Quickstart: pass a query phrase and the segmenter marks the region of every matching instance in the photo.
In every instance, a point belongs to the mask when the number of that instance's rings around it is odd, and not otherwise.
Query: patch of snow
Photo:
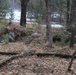
[[[52,22],[51,25],[51,27],[58,28],[62,28],[64,27],[60,24],[56,22]]]
[[[30,21],[25,23],[29,24],[39,24],[36,22],[32,22],[31,23]]]
[[[16,10],[12,13],[14,13],[14,19],[17,20],[15,19],[20,20],[21,14],[21,12]]]
[[[58,28],[63,28],[63,26],[59,24],[54,24],[56,25],[51,24],[51,27]]]
[[[64,26],[61,26],[63,25],[56,23],[58,22],[52,22],[51,25],[51,27],[56,28],[64,28]],[[41,25],[45,27],[46,27],[46,23],[45,25]]]
[[[10,19],[11,17],[9,13],[6,14],[6,19]]]
[[[13,14],[14,19],[11,21],[15,22],[19,22],[20,21],[21,13],[20,11],[16,10],[15,11],[14,9]],[[7,13],[6,15],[6,19],[10,19],[11,18],[10,13]]]
[[[26,21],[29,22],[30,21],[31,23],[31,21],[35,22],[37,20],[35,19],[26,18]]]
[[[14,10],[13,13],[14,20],[13,18],[12,22],[20,22],[21,12],[17,10]],[[37,20],[35,19],[26,18],[27,24],[37,24],[35,21]],[[6,19],[10,19],[11,18],[10,13],[7,13],[6,15]],[[28,12],[26,15],[27,17]]]

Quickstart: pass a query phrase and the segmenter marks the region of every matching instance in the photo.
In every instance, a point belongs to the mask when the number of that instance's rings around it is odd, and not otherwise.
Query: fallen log
[[[72,55],[60,54],[50,52],[52,53],[37,53],[33,52],[36,50],[31,50],[25,53],[28,54],[29,52],[29,55],[37,55],[37,57],[42,57],[47,56],[45,57],[53,56],[63,58],[69,58],[67,59],[72,58]],[[0,52],[0,55],[16,55],[21,53],[13,52]],[[76,58],[76,56],[73,57]]]
[[[12,56],[11,56],[5,60],[1,63],[0,64],[0,68],[6,65],[10,62],[15,59],[24,57],[28,56],[37,55],[37,57],[42,57],[46,56],[44,57],[53,56],[61,58],[66,58],[67,59],[72,58],[72,55],[66,55],[53,53],[37,53],[36,50],[32,50],[27,52],[26,51],[18,54],[16,54]],[[74,57],[75,59],[76,57],[76,56]]]
[[[19,57],[23,57],[23,53],[22,55],[20,54],[12,56],[5,60],[1,63],[0,64],[0,68],[4,66],[8,63],[12,61],[10,60],[13,60]]]
[[[16,55],[20,53],[12,52],[0,52],[0,55]]]
[[[24,57],[29,56],[35,54],[36,51],[30,51],[26,52],[27,51],[20,53],[16,55],[11,56],[5,60],[1,63],[0,64],[0,68],[1,68],[7,64],[8,63],[15,59],[21,57],[19,58],[26,56]]]
[[[35,54],[39,57],[45,56],[48,57],[49,56],[53,56],[61,58],[68,58],[66,59],[72,58],[72,55],[59,54],[55,53],[37,53]],[[76,57],[76,56],[74,57],[75,59]]]

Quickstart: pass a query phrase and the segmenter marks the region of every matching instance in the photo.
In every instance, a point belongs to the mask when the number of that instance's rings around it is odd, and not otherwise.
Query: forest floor
[[[15,56],[11,54],[10,55],[4,54],[2,54],[0,53],[0,75],[76,75],[76,60],[74,60],[72,67],[70,72],[67,71],[69,64],[71,58],[65,58],[57,57],[53,55],[54,56],[43,56],[39,57],[36,55],[34,55],[19,57],[15,59],[10,61],[6,64],[2,66],[1,65],[2,61],[3,62],[12,56]],[[33,51],[34,50],[38,53],[50,53],[59,54],[68,55],[72,55],[76,48],[76,46],[72,49],[71,49],[67,46],[62,46],[64,47],[57,46],[54,44],[53,43],[53,48],[51,48],[47,47],[47,42],[46,44],[43,40],[42,42],[43,38],[42,40],[40,36],[39,38],[35,38],[33,41],[28,44],[27,44],[24,42],[20,41],[8,43],[1,43],[0,46],[0,52],[12,53],[19,53],[27,51],[26,52],[29,50]]]

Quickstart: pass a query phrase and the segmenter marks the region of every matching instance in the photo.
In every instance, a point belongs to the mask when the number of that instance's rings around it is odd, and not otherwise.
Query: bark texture
[[[45,0],[46,8],[46,33],[48,44],[49,47],[52,47],[52,36],[51,23],[51,10],[50,6],[51,8],[50,4],[50,0]]]
[[[26,15],[27,7],[29,0],[21,0],[21,16],[20,25],[25,26],[26,24]]]

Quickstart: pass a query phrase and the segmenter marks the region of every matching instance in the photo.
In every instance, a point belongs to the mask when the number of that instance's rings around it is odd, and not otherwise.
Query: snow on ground
[[[60,24],[55,22],[52,22],[51,25],[51,27],[56,28],[63,28],[65,27]],[[45,24],[42,26],[46,27],[46,24]]]
[[[15,18],[11,21],[15,22],[19,22],[20,20],[21,15],[20,17],[21,13],[21,12],[17,10],[15,10],[12,12],[13,14],[13,18]],[[10,15],[11,13],[7,13],[6,18],[6,19],[10,19],[12,17]]]
[[[13,22],[19,22],[20,20],[21,15],[20,17],[21,13],[21,12],[17,10],[16,10],[12,13],[14,13],[14,17]]]
[[[15,10],[13,11],[14,17],[15,18],[11,21],[16,22],[20,22],[20,16],[21,18],[20,14],[21,16],[21,12],[17,10]],[[38,24],[35,19],[26,18],[26,19],[27,22],[25,23],[30,24]],[[53,28],[63,28],[63,26],[55,22],[52,22],[51,25]],[[8,19],[12,18],[11,17],[9,13],[6,15],[7,20]],[[45,27],[46,27],[46,25],[42,25]],[[26,16],[27,16],[27,15],[26,14]]]
[[[14,16],[13,14],[14,19],[11,21],[16,22],[20,22],[21,12],[17,10],[14,10],[13,12]],[[27,24],[37,24],[35,19],[32,19],[26,18]],[[6,16],[6,19],[10,19],[11,17],[9,12]],[[27,14],[26,15],[27,17]]]

